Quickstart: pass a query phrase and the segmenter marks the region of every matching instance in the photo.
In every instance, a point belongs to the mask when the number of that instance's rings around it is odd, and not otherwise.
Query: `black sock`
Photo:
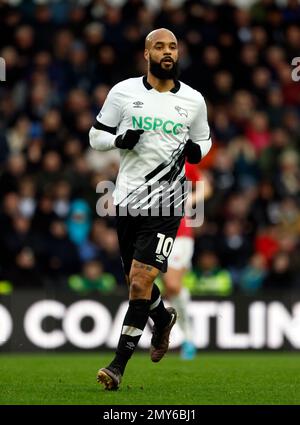
[[[110,365],[111,366],[118,368],[123,375],[125,367],[128,361],[132,355],[137,345],[148,320],[151,301],[143,299],[139,299],[137,300],[130,300],[128,309],[124,319],[121,334],[116,352],[115,358],[113,360]]]
[[[153,321],[155,326],[158,328],[162,328],[169,324],[170,320],[170,313],[167,311],[161,298],[160,291],[158,287],[154,282],[152,291],[151,296],[150,312],[149,315]]]

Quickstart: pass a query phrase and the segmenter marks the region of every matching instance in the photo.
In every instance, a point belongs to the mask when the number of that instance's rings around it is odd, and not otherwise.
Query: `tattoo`
[[[140,263],[135,263],[134,262],[133,267],[141,269],[147,269],[145,270],[150,272],[154,269],[152,268],[154,267]]]
[[[148,271],[152,271],[153,269],[153,267],[148,265],[146,267],[147,272]]]

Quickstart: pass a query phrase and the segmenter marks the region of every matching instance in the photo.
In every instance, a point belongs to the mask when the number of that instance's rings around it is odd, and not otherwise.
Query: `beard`
[[[172,68],[168,69],[164,69],[162,66],[162,61],[159,62],[159,63],[155,61],[150,57],[149,63],[150,71],[155,77],[161,80],[173,80],[178,78],[178,62],[173,62],[173,64]]]

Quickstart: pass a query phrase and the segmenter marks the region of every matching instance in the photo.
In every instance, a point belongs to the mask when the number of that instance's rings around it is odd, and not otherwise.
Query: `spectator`
[[[54,200],[53,207],[53,209],[56,215],[61,218],[65,219],[69,213],[70,209],[71,200],[71,196],[72,190],[70,185],[68,181],[66,180],[61,180],[57,182],[57,184],[53,187],[52,191],[52,195]]]
[[[285,253],[278,252],[272,261],[270,271],[268,275],[265,280],[264,285],[266,289],[275,291],[282,290],[286,290],[292,287],[292,281],[293,277],[292,273],[291,262],[289,256]]]
[[[38,199],[37,205],[32,221],[32,226],[39,234],[44,236],[48,235],[50,226],[52,222],[58,218],[54,211],[53,198],[48,194],[42,194]]]
[[[6,169],[3,173],[1,177],[0,184],[0,192],[2,198],[6,193],[11,192],[17,191],[19,180],[25,175],[26,171],[26,160],[23,154],[16,153],[9,156]]]
[[[74,275],[70,276],[68,280],[69,286],[72,290],[79,294],[84,295],[88,294],[92,292],[99,292],[103,294],[110,293],[114,291],[116,285],[116,281],[113,275],[108,273],[103,273],[103,268],[100,262],[92,260],[83,264],[82,274],[78,275]]]
[[[5,238],[4,242],[6,249],[6,255],[8,267],[11,263],[12,264],[18,253],[20,253],[25,246],[33,250],[36,241],[32,230],[31,229],[31,223],[30,219],[17,214],[12,218],[11,229],[5,233]],[[24,257],[21,255],[22,259]]]
[[[256,237],[255,244],[255,251],[263,256],[267,262],[269,266],[274,256],[279,252],[278,231],[277,226],[271,225],[267,227],[260,230]]]
[[[281,127],[277,127],[272,131],[270,140],[270,144],[262,150],[258,161],[262,174],[264,178],[272,179],[273,174],[274,176],[274,171],[280,172],[279,167],[279,159],[281,154],[286,150],[289,145],[290,141],[287,132]]]
[[[13,288],[22,290],[32,288],[38,289],[42,287],[42,279],[38,265],[38,261],[36,256],[34,252],[30,247],[24,245],[16,254],[14,263],[9,269],[7,275],[8,281],[12,283]]]
[[[266,102],[267,101],[266,111],[270,125],[270,128],[274,129],[282,124],[283,120],[283,116],[285,109],[282,93],[280,86],[273,86],[268,90]]]
[[[222,267],[227,268],[230,272],[234,284],[238,284],[242,270],[246,265],[252,251],[251,242],[245,233],[243,232],[241,222],[235,219],[226,222],[224,226],[224,230],[220,237],[218,248],[218,254]]]
[[[232,157],[234,161],[234,173],[236,184],[237,190],[244,190],[250,187],[255,186],[259,179],[259,171],[256,160],[255,156],[255,150],[247,138],[242,137],[232,138],[230,145],[228,146],[228,150]]]
[[[218,109],[215,111],[213,124],[212,127],[213,133],[216,140],[220,143],[224,144],[228,144],[237,134],[237,130],[233,123],[230,120],[226,111],[222,108],[223,109]]]
[[[19,190],[18,190],[20,197],[18,208],[22,216],[32,218],[35,212],[36,206],[36,186],[34,181],[31,177],[27,176],[20,181],[19,186]]]
[[[196,267],[184,277],[184,284],[189,290],[192,295],[212,295],[227,296],[231,294],[232,290],[232,280],[230,275],[227,270],[220,267],[218,259],[215,253],[210,250],[199,255]]]
[[[238,284],[239,289],[244,293],[248,295],[253,295],[260,291],[263,287],[265,278],[267,274],[267,266],[266,261],[264,256],[258,253],[256,253],[251,257],[247,266],[242,270]]]
[[[299,157],[298,153],[294,150],[289,149],[284,152],[280,155],[279,162],[280,173],[276,175],[274,179],[275,185],[277,192],[280,197],[294,196],[299,198],[300,194],[300,178]]]
[[[70,274],[79,271],[80,267],[78,251],[76,246],[68,237],[66,226],[63,221],[56,220],[51,223],[49,230],[49,235],[45,242],[44,265],[46,274],[53,282],[55,287],[59,287],[59,283],[64,281]]]
[[[272,224],[278,223],[278,214],[279,208],[278,203],[275,199],[275,193],[274,188],[270,181],[264,179],[260,184],[256,195],[251,205],[249,213],[249,220],[252,222],[256,232],[260,228],[265,228]]]
[[[90,209],[88,205],[84,200],[79,199],[75,200],[71,203],[69,215],[66,221],[68,231],[69,239],[77,245],[79,245],[85,242],[88,236],[90,230],[91,224],[91,214]]]
[[[270,141],[270,134],[268,126],[268,122],[267,115],[262,112],[255,112],[252,117],[249,125],[246,131],[246,135],[255,150],[257,155],[259,155],[262,149],[269,145]]]

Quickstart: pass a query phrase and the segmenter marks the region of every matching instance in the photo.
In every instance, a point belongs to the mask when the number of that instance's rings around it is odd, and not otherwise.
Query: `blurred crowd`
[[[205,223],[196,230],[196,246],[193,262],[194,267],[184,280],[193,293],[225,295],[239,292],[249,294],[278,289],[300,289],[300,82],[292,79],[292,59],[300,55],[300,5],[298,0],[289,0],[279,4],[274,0],[258,0],[243,8],[228,0],[213,3],[205,0],[170,1],[148,2],[142,0],[112,1],[99,0],[38,2],[28,1],[8,3],[0,0],[0,55],[6,62],[6,82],[0,82],[0,282],[0,293],[10,292],[11,288],[43,287],[47,285],[82,292],[97,290],[102,292],[115,291],[124,284],[113,217],[99,217],[95,211],[99,196],[95,189],[99,182],[116,179],[119,158],[116,151],[105,154],[94,151],[89,147],[88,132],[111,86],[123,79],[146,74],[146,64],[143,57],[144,38],[153,28],[164,27],[174,31],[179,40],[181,80],[200,91],[206,100],[214,145],[210,153],[201,163],[200,168],[212,186],[212,193],[205,205]]]

